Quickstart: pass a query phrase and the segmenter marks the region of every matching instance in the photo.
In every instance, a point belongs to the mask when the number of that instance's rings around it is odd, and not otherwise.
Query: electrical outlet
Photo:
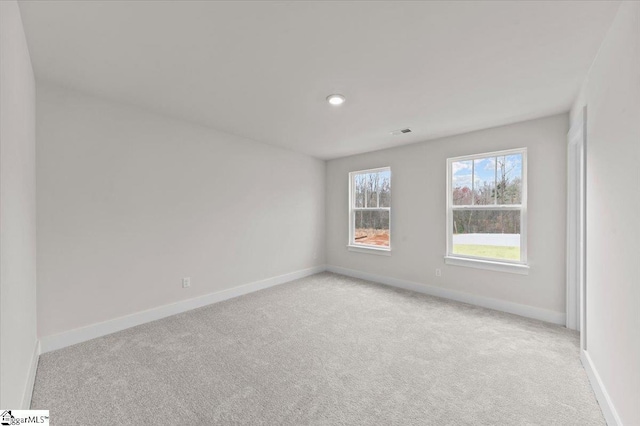
[[[441,277],[442,276],[442,272],[441,269],[437,268],[436,270],[435,268],[435,274],[437,277]]]
[[[190,277],[186,277],[182,279],[182,286],[183,288],[187,288],[191,286],[191,284]]]

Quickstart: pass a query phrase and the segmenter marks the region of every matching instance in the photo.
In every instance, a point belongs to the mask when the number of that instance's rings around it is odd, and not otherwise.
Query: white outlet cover
[[[183,288],[185,288],[190,287],[191,283],[190,282],[190,277],[186,277],[182,279],[182,284]]]

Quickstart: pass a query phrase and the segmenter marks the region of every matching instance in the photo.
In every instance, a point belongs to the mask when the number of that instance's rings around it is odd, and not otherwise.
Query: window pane
[[[366,175],[367,183],[367,207],[374,208],[378,207],[379,190],[380,182],[380,178],[378,173],[370,173]]]
[[[496,158],[497,164],[497,181],[496,190],[497,204],[520,204],[522,199],[521,195],[522,181],[522,154],[514,154],[516,155],[500,156]]]
[[[365,197],[365,191],[366,175],[362,174],[354,175],[354,207],[365,207],[364,203]]]
[[[454,205],[472,205],[472,161],[459,161],[452,163],[452,192],[453,190],[452,199]]]
[[[503,260],[520,261],[520,211],[478,210],[453,210],[453,254],[457,254]]]
[[[379,197],[379,207],[391,207],[391,176],[390,171],[386,170],[378,173],[380,179],[379,190],[380,188]]]
[[[491,157],[489,158],[478,159],[474,160],[474,174],[473,178],[474,184],[474,205],[487,205],[494,204],[496,173],[496,164],[495,157]]]
[[[354,243],[359,244],[371,245],[389,247],[389,211],[383,211],[377,210],[375,211],[358,211],[354,212],[355,216],[355,228]]]
[[[354,176],[354,207],[359,208],[366,207],[371,208],[386,207],[390,207],[391,199],[391,178],[389,170],[378,171],[380,172],[358,174]],[[367,202],[365,206],[365,198]]]

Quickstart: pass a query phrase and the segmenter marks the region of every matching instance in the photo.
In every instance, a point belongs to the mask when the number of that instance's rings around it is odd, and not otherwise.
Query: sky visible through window
[[[456,162],[452,163],[452,173],[453,175],[452,188],[467,188],[471,191],[473,182],[476,189],[481,187],[485,184],[495,188],[497,177],[498,182],[501,178],[500,173],[501,171],[499,167],[497,176],[496,174],[496,165],[501,166],[504,164],[507,179],[522,179],[522,154],[511,155]]]

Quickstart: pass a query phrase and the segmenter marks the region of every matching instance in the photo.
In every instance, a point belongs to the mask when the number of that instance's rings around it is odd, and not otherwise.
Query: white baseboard
[[[42,353],[49,352],[139,325],[198,308],[264,289],[325,271],[325,265],[318,266],[266,279],[254,282],[202,296],[158,307],[102,322],[41,338]]]
[[[40,352],[40,342],[36,341],[33,354],[32,355],[29,372],[23,397],[21,409],[25,410],[30,409],[33,391],[37,369]]]
[[[604,416],[608,426],[623,426],[621,421],[606,389],[587,351],[581,350],[580,357],[582,363],[584,367],[596,397]]]
[[[515,303],[471,294],[429,285],[365,272],[350,269],[331,265],[327,265],[327,271],[370,281],[417,292],[453,300],[522,316],[543,321],[561,325],[565,325],[565,314],[558,312]]]
[[[414,282],[354,270],[335,266],[327,266],[322,265],[250,283],[225,290],[143,311],[106,321],[75,329],[54,335],[44,337],[40,339],[40,352],[44,353],[59,349],[146,323],[260,290],[325,271],[325,270],[344,275],[453,300],[549,322],[563,325],[565,321],[565,314],[539,308],[498,300]]]

